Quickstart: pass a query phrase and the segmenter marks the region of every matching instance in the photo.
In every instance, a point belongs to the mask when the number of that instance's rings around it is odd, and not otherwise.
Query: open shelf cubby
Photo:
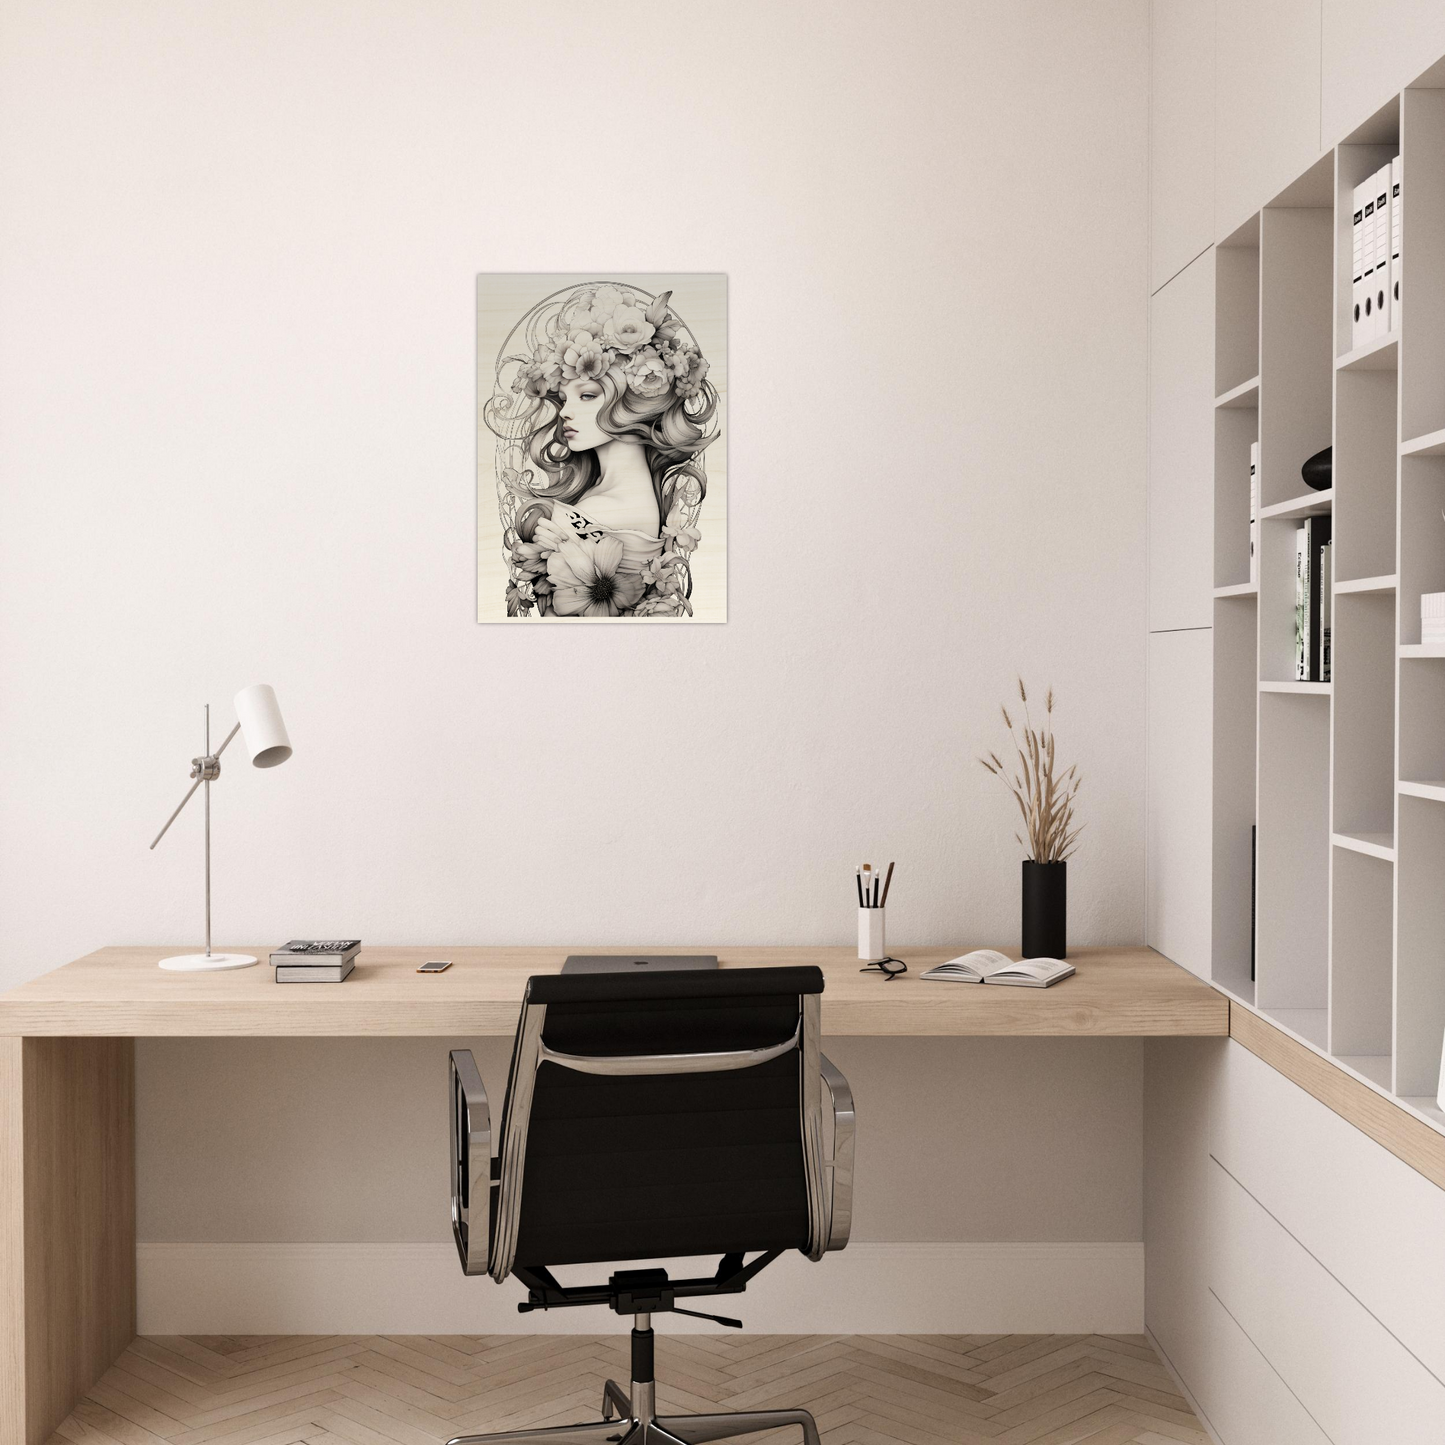
[[[1444,1131],[1445,1113],[1436,1107],[1445,1025],[1445,644],[1421,644],[1420,597],[1445,590],[1445,92],[1439,67],[1427,82],[1404,90],[1216,247],[1213,838],[1213,979],[1220,986]],[[1353,334],[1353,189],[1397,155],[1403,163],[1401,255],[1410,270],[1390,332],[1359,342]],[[1295,544],[1304,517],[1331,516],[1331,667],[1328,679],[1299,681],[1295,666]],[[1333,447],[1332,487],[1313,492],[1302,482],[1302,463],[1326,446]],[[1249,458],[1258,443],[1259,514],[1253,566],[1250,557]]]

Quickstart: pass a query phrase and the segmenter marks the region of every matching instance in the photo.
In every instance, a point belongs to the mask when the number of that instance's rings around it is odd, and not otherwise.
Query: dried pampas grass
[[[1074,822],[1074,807],[1081,779],[1074,764],[1056,777],[1055,746],[1051,718],[1055,700],[1051,687],[1045,695],[1046,718],[1042,729],[1032,727],[1025,684],[1019,678],[1018,685],[1023,711],[1021,737],[1006,707],[1000,708],[1017,755],[1017,766],[1011,771],[993,751],[979,760],[986,770],[1002,779],[1017,800],[1028,836],[1015,835],[1032,860],[1043,863],[1062,862],[1073,853],[1082,824]]]

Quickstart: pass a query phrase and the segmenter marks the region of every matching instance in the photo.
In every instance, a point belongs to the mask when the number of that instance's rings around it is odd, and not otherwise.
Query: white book
[[[1016,961],[997,951],[984,949],[974,951],[936,966],[920,975],[921,979],[930,980],[1032,987],[1047,987],[1073,974],[1075,970],[1071,964],[1055,958],[1038,958]]]
[[[1258,451],[1258,440],[1250,444],[1250,462],[1249,471],[1250,493],[1249,530],[1249,580],[1252,585],[1258,585],[1258,522],[1259,500]]]
[[[1332,541],[1322,545],[1320,559],[1320,681],[1328,682],[1332,679],[1331,660],[1332,628]]]
[[[1369,186],[1367,181],[1353,187],[1352,236],[1352,266],[1351,305],[1352,311],[1351,350],[1359,346],[1364,342],[1365,252],[1365,236],[1364,211]]]
[[[1389,330],[1389,298],[1390,294],[1389,271],[1391,240],[1390,200],[1391,182],[1391,167],[1387,162],[1376,174],[1374,183],[1375,191],[1375,223],[1374,276],[1374,337],[1379,338],[1386,336]]]
[[[1402,223],[1402,157],[1396,156],[1391,163],[1390,213],[1391,223],[1390,300],[1390,330],[1398,330],[1400,322],[1400,290]]]
[[[1295,649],[1295,680],[1309,681],[1309,600],[1308,573],[1309,567],[1307,530],[1302,524],[1296,531],[1295,625],[1294,633]]]

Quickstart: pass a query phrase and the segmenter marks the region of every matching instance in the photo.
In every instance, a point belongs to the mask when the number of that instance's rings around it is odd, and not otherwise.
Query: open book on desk
[[[925,980],[950,981],[1045,988],[1073,974],[1075,970],[1071,964],[1055,958],[1038,958],[1016,961],[995,950],[976,950],[929,969],[919,976]]]

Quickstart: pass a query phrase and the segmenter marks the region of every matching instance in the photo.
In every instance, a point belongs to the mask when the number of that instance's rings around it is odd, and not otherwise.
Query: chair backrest
[[[490,1256],[492,1277],[503,1280],[515,1266],[538,1267],[797,1247],[815,1259],[826,1249],[829,1229],[822,1166],[819,1027],[822,974],[817,968],[786,967],[649,974],[548,975],[530,979],[514,1046],[501,1132],[499,1185]]]

